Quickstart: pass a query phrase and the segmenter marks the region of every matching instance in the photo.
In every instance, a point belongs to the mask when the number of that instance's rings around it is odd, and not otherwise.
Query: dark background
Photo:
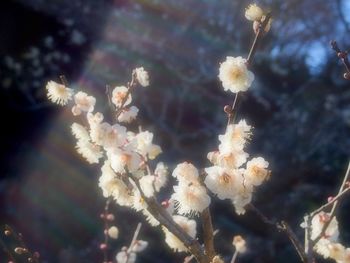
[[[251,23],[244,18],[244,9],[250,1],[173,0],[97,1],[90,0],[60,1],[24,0],[6,1],[0,3],[0,104],[3,121],[1,127],[0,224],[9,224],[22,233],[30,249],[39,251],[44,262],[102,262],[98,246],[103,234],[103,226],[99,216],[105,204],[97,184],[100,167],[87,165],[76,153],[69,126],[73,119],[69,111],[47,102],[44,86],[49,79],[58,80],[63,73],[73,88],[83,89],[97,97],[101,102],[98,106],[102,111],[106,85],[119,85],[128,81],[133,67],[143,66],[150,72],[151,88],[139,90],[135,97],[135,104],[139,107],[142,124],[155,133],[155,140],[165,150],[159,159],[166,162],[172,168],[179,162],[190,160],[200,167],[207,166],[206,153],[218,146],[217,134],[221,134],[226,123],[223,106],[232,102],[232,95],[223,92],[217,77],[219,64],[227,55],[246,56],[253,38]],[[342,48],[347,49],[350,44],[350,6],[347,0],[265,0],[258,3],[272,10],[274,21],[271,31],[264,39],[253,65],[256,80],[240,102],[238,118],[246,118],[256,129],[248,152],[253,156],[261,155],[269,161],[272,172],[271,180],[255,192],[253,203],[272,218],[287,220],[302,239],[303,233],[299,226],[305,213],[325,202],[328,196],[335,194],[345,171],[350,151],[349,129],[350,121],[350,84],[342,78],[344,69],[328,44],[331,39],[337,40]],[[237,233],[247,238],[249,253],[239,258],[239,262],[297,262],[296,253],[284,236],[265,225],[252,213],[239,217],[228,202],[218,202],[212,209],[215,228],[220,229],[217,239],[217,249],[228,260],[232,253],[231,238]],[[163,233],[145,225],[140,236],[150,242],[150,247],[140,255],[138,262],[182,262],[184,255],[175,255],[162,243]],[[113,255],[121,246],[129,243],[137,222],[144,220],[127,209],[112,207],[122,237],[113,244]],[[349,202],[345,200],[339,213],[341,239],[345,245],[350,243],[350,233],[346,223],[349,219]],[[6,246],[14,246],[13,242],[1,236]],[[0,262],[7,262],[5,255],[0,253]],[[166,190],[160,198],[168,197]]]

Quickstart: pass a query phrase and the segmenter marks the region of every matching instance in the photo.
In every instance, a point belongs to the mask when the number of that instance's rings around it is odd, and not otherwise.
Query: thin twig
[[[303,263],[307,263],[307,257],[301,243],[297,237],[294,232],[288,224],[288,223],[284,221],[278,222],[270,219],[266,216],[257,208],[252,204],[248,204],[245,208],[249,209],[258,215],[263,222],[272,226],[276,228],[279,232],[283,232],[288,237],[298,254],[300,258]]]
[[[131,252],[134,245],[137,240],[139,234],[142,226],[142,223],[138,223],[138,224],[135,231],[131,242],[129,247],[127,251],[128,255]]]
[[[316,214],[318,214],[319,213],[333,204],[343,197],[345,197],[343,196],[349,192],[350,192],[350,187],[348,187],[336,196],[332,198],[329,202],[323,205],[317,209],[313,211],[310,215],[312,219]]]
[[[346,73],[344,74],[344,78],[348,80],[350,80],[350,64],[348,56],[348,52],[346,51],[342,51],[338,46],[337,42],[334,40],[333,39],[330,43],[332,48],[336,53],[338,57],[342,62],[346,70]]]
[[[235,261],[238,255],[238,251],[236,249],[231,259],[230,263],[235,263]]]
[[[260,23],[253,42],[248,54],[247,60],[246,61],[247,67],[250,67],[253,61],[254,56],[256,52],[260,42],[265,33],[265,29],[268,24],[270,21],[271,17],[271,13],[268,13],[265,18],[263,22]],[[235,108],[238,102],[239,92],[236,92],[234,100],[231,108],[231,112],[228,115],[228,119],[227,126],[233,123],[236,111],[236,109]]]
[[[120,107],[117,110],[116,114],[116,118],[118,118],[120,114],[121,114],[128,99],[131,93],[136,86],[137,82],[136,73],[134,70],[132,74],[132,78],[131,80],[127,85],[127,92],[121,103]]]

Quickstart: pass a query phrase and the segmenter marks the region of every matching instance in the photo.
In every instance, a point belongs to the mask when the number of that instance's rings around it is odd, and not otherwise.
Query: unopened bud
[[[105,214],[101,213],[100,216],[101,219],[104,219],[105,218]]]
[[[34,262],[33,258],[29,257],[28,260],[28,262]]]
[[[344,73],[343,77],[348,80],[350,80],[350,73],[349,72],[345,72],[347,73]]]
[[[6,236],[10,236],[11,235],[11,231],[9,230],[5,230],[4,233]]]
[[[20,255],[21,254],[28,252],[27,251],[27,249],[20,247],[16,247],[14,250],[15,253]]]
[[[232,109],[231,106],[227,105],[225,105],[224,108],[224,112],[227,114],[231,114],[232,113]]]
[[[170,204],[169,200],[164,200],[166,201],[162,201],[161,205],[165,208],[168,208]]]
[[[335,198],[333,196],[329,196],[327,199],[328,202],[330,202]]]
[[[341,51],[337,53],[337,56],[342,59],[346,58],[347,54],[345,52]]]
[[[113,214],[108,214],[106,218],[108,221],[113,221],[115,218]]]
[[[100,249],[102,250],[106,250],[107,248],[107,244],[103,243],[100,244]]]

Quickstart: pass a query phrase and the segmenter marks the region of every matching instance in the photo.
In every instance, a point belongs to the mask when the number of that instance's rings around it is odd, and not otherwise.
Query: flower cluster
[[[270,175],[270,171],[268,169],[268,162],[261,157],[254,158],[247,162],[249,154],[244,151],[245,146],[251,135],[251,126],[247,125],[246,120],[241,120],[238,124],[229,124],[224,135],[219,135],[219,140],[220,142],[218,151],[208,152],[208,159],[214,165],[205,169],[207,176],[204,182],[210,191],[217,195],[219,199],[227,199],[231,200],[238,214],[244,214],[245,210],[244,207],[251,202],[254,187],[261,185],[264,181],[268,179]]]
[[[314,240],[321,234],[324,227],[326,223],[330,223],[325,230],[324,235],[320,239],[315,245],[315,251],[326,259],[329,258],[334,260],[338,263],[350,263],[350,248],[345,248],[339,241],[339,235],[338,222],[336,217],[330,218],[330,214],[322,211],[313,217],[311,223],[311,239]],[[301,226],[305,228],[306,226],[304,222]]]

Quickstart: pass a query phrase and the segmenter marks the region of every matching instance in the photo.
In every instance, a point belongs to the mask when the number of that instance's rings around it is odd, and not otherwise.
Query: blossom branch
[[[9,225],[5,225],[5,232],[4,230],[5,235],[10,237],[10,236],[16,241],[19,243],[19,247],[18,245],[14,250],[15,254],[21,255],[25,256],[28,262],[37,263],[39,263],[39,259],[40,255],[38,252],[34,252],[32,253],[28,248],[23,239],[23,237],[21,233],[16,233]],[[15,257],[11,254],[13,253],[9,253],[10,258],[12,259]]]
[[[310,247],[313,248],[322,237],[324,236],[327,229],[330,223],[335,216],[336,210],[339,204],[339,197],[333,204],[330,214],[330,216],[329,220],[326,221],[320,233],[315,239],[311,241]],[[347,170],[345,174],[341,185],[339,189],[338,194],[337,196],[341,194],[344,190],[346,186],[349,179],[350,173],[350,162],[349,160]]]
[[[337,42],[334,40],[333,39],[330,43],[332,48],[336,53],[338,57],[342,62],[346,70],[346,71],[344,74],[344,78],[348,80],[350,80],[350,64],[348,56],[348,52],[346,51],[342,51],[338,46]]]
[[[102,250],[103,254],[104,262],[108,262],[108,247],[109,237],[108,233],[110,217],[111,217],[109,213],[109,208],[111,200],[112,199],[108,198],[107,197],[104,209],[104,213],[100,216],[104,221],[104,243],[100,244],[100,249]]]
[[[128,99],[130,94],[131,94],[134,88],[136,87],[137,81],[136,71],[133,71],[132,73],[132,77],[131,81],[127,83],[127,91],[124,98],[122,100],[120,107],[117,109],[116,114],[116,118],[118,118],[120,114],[121,114]]]
[[[251,66],[253,59],[258,47],[261,40],[264,35],[265,31],[267,27],[270,22],[271,16],[271,12],[267,13],[265,19],[261,22],[259,22],[257,31],[256,31],[254,40],[248,54],[247,60],[246,61],[247,67]],[[228,116],[228,120],[227,125],[232,124],[235,116],[236,111],[235,108],[238,102],[239,92],[237,92],[234,99],[233,103],[230,109],[226,112]]]
[[[184,243],[184,244],[195,257],[198,262],[203,263],[208,263],[209,261],[204,252],[202,247],[199,242],[191,237],[178,226],[172,218],[165,210],[164,208],[160,206],[154,198],[150,198],[146,197],[143,191],[137,178],[135,178],[132,174],[128,174],[133,181],[138,189],[142,197],[148,206],[147,208],[148,212],[152,214],[156,219],[174,235],[180,240]]]

